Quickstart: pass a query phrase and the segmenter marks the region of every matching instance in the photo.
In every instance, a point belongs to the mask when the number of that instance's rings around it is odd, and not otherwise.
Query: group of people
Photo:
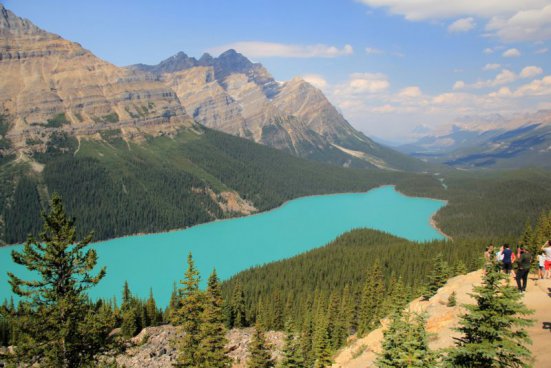
[[[509,274],[513,272],[520,292],[525,292],[528,277],[533,257],[529,250],[520,245],[514,253],[509,244],[505,244],[496,252],[494,252],[494,247],[492,244],[487,247],[484,255],[486,262],[490,262],[497,261],[501,266],[504,273]],[[551,240],[548,240],[542,247],[538,259],[538,277],[542,279],[545,278],[551,278]],[[516,269],[513,270],[513,265],[516,265]]]

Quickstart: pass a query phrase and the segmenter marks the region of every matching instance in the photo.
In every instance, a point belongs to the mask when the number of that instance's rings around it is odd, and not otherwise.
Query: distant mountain
[[[298,156],[345,166],[368,167],[407,170],[423,169],[423,164],[378,144],[353,128],[318,89],[300,78],[295,78],[287,82],[276,82],[267,70],[259,63],[253,63],[235,50],[229,50],[216,57],[205,54],[198,60],[181,52],[155,65],[136,64],[127,68],[150,73],[176,92],[187,112],[200,124],[280,149]]]
[[[437,162],[460,168],[513,168],[534,166],[541,167],[551,167],[551,111],[543,110],[533,114],[523,114],[508,118],[499,115],[495,115],[477,118],[471,117],[461,119],[457,124],[452,126],[448,133],[440,135],[428,135],[413,143],[396,147],[399,150],[426,161]]]

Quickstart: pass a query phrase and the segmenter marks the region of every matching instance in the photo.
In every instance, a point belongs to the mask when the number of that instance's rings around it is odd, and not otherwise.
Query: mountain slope
[[[467,124],[453,126],[449,133],[441,135],[435,135],[423,137],[415,143],[398,147],[398,149],[419,158],[435,162],[441,162],[451,166],[462,168],[514,168],[530,166],[551,168],[551,111],[540,111],[534,114],[525,115],[511,119],[506,119],[500,116],[495,116],[478,124],[471,122]]]
[[[8,138],[13,149],[20,151],[44,151],[46,143],[62,132],[72,135],[89,135],[113,127],[124,128],[124,133],[131,138],[142,130],[152,134],[174,131],[179,127],[191,125],[191,119],[186,114],[174,92],[148,75],[117,67],[98,58],[78,44],[65,40],[59,36],[42,30],[27,20],[18,17],[0,4],[0,104],[1,112],[11,116],[8,131],[4,135]]]
[[[140,64],[131,66],[129,70],[138,70],[153,74],[176,92],[186,110],[200,124],[280,149],[298,156],[345,166],[394,169],[417,170],[426,167],[421,162],[379,145],[353,128],[318,89],[300,78],[283,83],[277,82],[261,64],[252,62],[234,50],[228,50],[215,59],[206,53],[198,60],[181,52],[154,66]]]
[[[347,169],[294,157],[283,152],[223,133],[198,126],[193,129],[183,129],[173,136],[146,137],[144,142],[125,141],[121,129],[102,131],[98,137],[80,138],[80,142],[71,137],[49,143],[45,153],[36,153],[31,161],[26,156],[0,164],[0,243],[22,242],[28,233],[38,233],[41,222],[38,214],[52,192],[56,191],[61,194],[68,209],[78,220],[78,228],[83,234],[94,229],[96,240],[105,239],[143,232],[156,232],[186,227],[200,223],[270,209],[290,199],[306,195],[353,191],[365,191],[376,186],[392,182],[398,174],[377,170]]]

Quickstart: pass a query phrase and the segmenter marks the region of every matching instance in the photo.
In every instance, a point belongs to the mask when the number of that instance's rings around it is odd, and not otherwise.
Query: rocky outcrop
[[[190,125],[191,121],[180,104],[176,93],[149,75],[115,66],[98,58],[78,44],[42,30],[27,20],[19,18],[0,4],[0,108],[12,118],[10,130],[7,135],[16,149],[24,149],[29,141],[48,141],[51,131],[64,131],[71,134],[87,134],[123,126],[135,131],[147,126],[148,133],[171,131],[180,126]]]
[[[482,271],[476,271],[465,275],[460,275],[449,280],[429,301],[425,301],[420,298],[410,302],[408,309],[415,313],[426,313],[428,318],[426,328],[430,335],[429,346],[434,349],[448,348],[454,346],[454,337],[458,337],[458,332],[453,329],[458,326],[459,317],[467,311],[461,305],[475,303],[470,294],[474,286],[481,284]],[[530,348],[535,359],[534,368],[541,368],[548,367],[551,359],[551,352],[549,348],[549,331],[545,329],[546,323],[549,323],[549,308],[551,301],[548,294],[551,289],[551,280],[537,280],[531,279],[528,284],[527,291],[524,295],[523,300],[527,307],[535,312],[532,316],[535,321],[534,325],[528,328],[528,333],[533,342]],[[374,330],[363,338],[351,337],[346,347],[342,348],[335,356],[333,368],[361,368],[374,366],[374,362],[381,350],[384,330],[388,324],[388,320],[383,320],[381,328]],[[456,295],[457,305],[452,307],[448,306],[448,299],[454,291]],[[513,286],[515,281],[511,279]]]
[[[102,360],[109,361],[115,360],[119,366],[130,368],[139,368],[143,367],[156,368],[167,368],[172,367],[176,360],[176,351],[172,342],[182,337],[180,333],[177,329],[170,325],[155,327],[149,327],[144,329],[135,337],[129,341],[124,352],[115,356],[103,357]],[[253,327],[243,329],[232,329],[227,334],[228,343],[226,346],[227,351],[233,362],[232,368],[245,368],[247,360],[249,356],[249,345],[254,331]],[[280,332],[269,331],[265,335],[267,343],[272,350],[272,355],[276,360],[280,360],[284,342],[284,334]]]

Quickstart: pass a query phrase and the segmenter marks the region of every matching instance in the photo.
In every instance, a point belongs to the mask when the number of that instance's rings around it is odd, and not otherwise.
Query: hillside
[[[35,153],[31,159],[23,155],[16,159],[0,164],[0,239],[7,244],[23,241],[28,233],[37,233],[41,222],[38,214],[52,192],[57,191],[62,195],[68,209],[77,219],[81,234],[95,229],[95,239],[99,240],[136,233],[153,232],[182,228],[216,219],[242,215],[275,207],[290,199],[306,195],[353,191],[365,191],[378,185],[391,183],[397,175],[378,170],[348,169],[301,159],[255,143],[202,127],[198,126],[192,129],[183,129],[173,136],[146,137],[144,142],[125,141],[121,129],[104,130],[98,136],[78,139],[68,136],[49,143],[45,153]]]
[[[474,286],[481,283],[482,271],[476,271],[465,275],[457,276],[451,279],[428,301],[417,299],[411,302],[407,309],[416,313],[426,312],[428,316],[426,329],[432,336],[429,341],[430,347],[434,349],[440,349],[452,347],[454,343],[454,338],[459,334],[452,329],[457,327],[460,315],[465,313],[465,309],[460,306],[464,304],[473,304],[474,300],[469,294]],[[548,348],[548,342],[549,332],[544,328],[549,318],[548,310],[551,303],[548,293],[548,289],[551,285],[551,280],[534,280],[530,278],[526,294],[524,295],[523,300],[527,307],[535,311],[532,317],[536,322],[528,330],[529,335],[533,342],[531,348],[535,361],[534,368],[547,368],[551,353]],[[381,348],[384,326],[373,331],[366,336],[361,338],[352,337],[346,347],[340,350],[334,358],[333,368],[360,368],[372,366]],[[457,294],[457,306],[451,307],[447,306],[448,298],[453,291]],[[384,320],[383,325],[387,325],[388,321]]]

